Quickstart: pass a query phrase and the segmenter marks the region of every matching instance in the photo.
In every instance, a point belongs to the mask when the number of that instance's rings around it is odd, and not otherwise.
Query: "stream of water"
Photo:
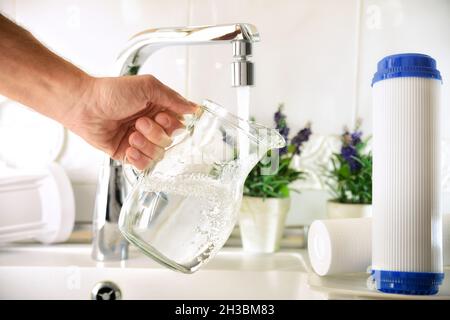
[[[236,87],[237,99],[237,116],[244,120],[249,120],[250,114],[249,116],[250,102],[250,86]],[[239,145],[240,155],[245,156],[249,154],[249,142],[247,136],[242,132],[239,136],[239,141],[240,141]],[[250,130],[248,124],[244,122],[243,126],[246,131]]]

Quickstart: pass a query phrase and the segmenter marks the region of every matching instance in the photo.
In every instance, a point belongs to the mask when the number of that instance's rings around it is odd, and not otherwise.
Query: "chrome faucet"
[[[178,45],[232,43],[233,60],[231,64],[231,85],[234,87],[254,85],[254,64],[247,59],[252,55],[252,43],[259,41],[259,34],[255,26],[249,24],[239,23],[222,25],[170,28],[150,29],[137,34],[130,39],[125,49],[120,54],[116,64],[118,75],[135,75],[148,58],[157,50],[167,46]],[[129,187],[124,176],[121,162],[107,157],[100,171],[94,212],[93,229],[93,246],[92,257],[98,261],[121,260],[128,258],[128,243],[122,236],[118,227],[118,221],[121,207],[128,191]]]

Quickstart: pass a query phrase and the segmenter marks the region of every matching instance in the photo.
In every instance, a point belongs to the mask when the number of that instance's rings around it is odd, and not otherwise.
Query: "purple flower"
[[[279,149],[279,155],[281,156],[287,153],[288,151],[288,150],[287,146],[284,147]]]
[[[286,141],[288,141],[288,137],[290,130],[291,129],[285,126],[284,127],[278,128],[278,127],[276,128]],[[288,150],[287,147],[287,145],[279,150],[279,154],[281,155],[286,154]]]
[[[352,172],[354,172],[360,169],[361,168],[361,164],[356,160],[358,155],[355,147],[350,145],[343,145],[341,149],[341,155],[344,159],[349,165]]]
[[[283,105],[284,104],[280,104],[278,108],[278,110],[274,115],[275,126],[276,128],[286,141],[288,140],[288,136],[290,131],[290,129],[287,125],[286,119],[286,115],[282,113]],[[286,147],[281,148],[279,151],[280,155],[286,154],[288,150],[286,145]]]
[[[362,131],[356,131],[351,134],[351,143],[354,147],[355,146],[360,143],[361,143]]]
[[[287,125],[286,116],[283,112],[283,104],[280,104],[277,111],[274,115],[275,126],[278,131],[282,135],[286,142],[288,142],[288,137],[291,129]],[[307,141],[308,141],[311,134],[311,126],[309,122],[305,128],[299,131],[296,136],[292,139],[290,144],[294,146],[295,148],[294,154],[299,155],[301,151],[300,149],[302,144]],[[279,150],[280,155],[288,154],[288,145],[287,145]]]
[[[281,127],[283,128],[277,128],[280,134],[282,135],[286,142],[287,140],[288,142],[288,137],[290,129],[291,128],[285,127]],[[279,154],[282,155],[287,153],[287,145],[279,150]]]
[[[361,167],[361,164],[357,160],[359,156],[356,147],[358,144],[362,142],[362,131],[358,130],[358,128],[351,134],[348,129],[344,127],[344,132],[342,138],[343,145],[341,149],[341,155],[344,159],[349,165],[352,172],[358,171]]]
[[[300,148],[303,143],[308,141],[310,136],[312,133],[309,122],[306,127],[300,130],[297,134],[292,140],[291,142],[295,147],[295,154],[300,155],[301,151]]]
[[[274,115],[274,120],[277,125],[279,124],[281,120],[285,118],[285,116],[281,113],[281,109],[279,109]]]
[[[282,112],[284,107],[283,103],[282,105],[281,103],[278,108],[278,110],[274,115],[274,119],[276,126],[277,129],[279,129],[287,126],[286,119],[286,115]]]
[[[277,128],[277,129],[282,136],[286,139],[287,139],[290,131],[290,128],[286,127],[281,127],[283,128]]]

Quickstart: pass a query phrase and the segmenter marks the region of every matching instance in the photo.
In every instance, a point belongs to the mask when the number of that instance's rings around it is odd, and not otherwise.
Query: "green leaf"
[[[345,164],[341,166],[338,172],[340,173],[338,174],[344,178],[349,178],[351,173],[350,168],[351,167],[347,164]]]
[[[287,149],[288,151],[288,153],[294,153],[296,149],[295,145],[289,144]]]
[[[289,187],[288,189],[287,185],[283,185],[281,189],[280,188],[280,193],[282,196],[283,197],[289,197]]]

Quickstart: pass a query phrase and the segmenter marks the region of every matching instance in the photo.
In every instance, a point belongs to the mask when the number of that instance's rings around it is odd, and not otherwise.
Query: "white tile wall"
[[[355,53],[354,49],[356,13],[356,1],[350,0],[341,1],[327,0],[306,1],[281,0],[277,1],[263,0],[246,1],[238,0],[219,1],[193,0],[191,4],[190,24],[216,24],[238,21],[248,22],[256,25],[261,35],[261,42],[254,45],[254,58],[256,73],[255,85],[251,94],[251,111],[261,122],[271,125],[273,112],[279,102],[285,102],[292,127],[295,132],[309,120],[314,123],[314,130],[323,134],[334,134],[351,121],[352,117],[353,82]],[[216,47],[196,47],[190,49],[191,71],[189,75],[190,94],[196,101],[208,97],[230,107],[236,104],[234,91],[230,86],[230,74],[231,48]],[[202,81],[206,76],[214,81]]]
[[[272,125],[272,115],[279,101],[285,103],[289,122],[294,133],[309,120],[313,122],[313,129],[316,134],[300,161],[300,166],[311,173],[311,180],[297,184],[304,189],[301,195],[293,195],[293,204],[288,220],[289,224],[306,223],[324,216],[327,196],[320,178],[316,173],[319,166],[326,163],[329,153],[337,147],[335,135],[340,133],[344,125],[351,125],[358,116],[364,119],[364,131],[371,133],[371,116],[370,81],[378,60],[389,53],[411,51],[428,53],[435,57],[444,79],[443,94],[444,118],[448,118],[450,94],[446,79],[450,77],[450,1],[444,0],[285,0],[174,0],[167,1],[147,0],[44,0],[38,1],[16,0],[1,0],[0,8],[26,27],[51,48],[88,72],[100,76],[110,75],[116,56],[129,36],[144,29],[157,27],[244,22],[255,24],[260,31],[262,41],[254,46],[254,60],[256,68],[256,84],[251,93],[251,112],[261,122]],[[189,48],[175,47],[159,51],[144,68],[144,72],[151,72],[183,94],[196,101],[209,97],[235,111],[235,94],[230,85],[231,46],[198,46]],[[96,177],[101,154],[72,133],[66,133],[64,148],[58,159],[68,171],[76,190],[77,217],[78,221],[88,221],[91,215],[95,190]],[[446,125],[445,137],[450,140],[450,131]],[[0,159],[8,150],[0,149]]]
[[[371,82],[378,60],[387,55],[405,52],[418,52],[428,54],[435,58],[443,78],[442,94],[442,104],[444,111],[443,118],[449,119],[450,91],[450,0],[431,0],[427,1],[415,0],[364,0],[361,10],[361,18],[358,72],[358,107],[357,114],[365,119],[371,119]],[[450,126],[446,126],[443,133],[446,138],[450,138]],[[371,121],[365,121],[364,128],[371,131]]]

